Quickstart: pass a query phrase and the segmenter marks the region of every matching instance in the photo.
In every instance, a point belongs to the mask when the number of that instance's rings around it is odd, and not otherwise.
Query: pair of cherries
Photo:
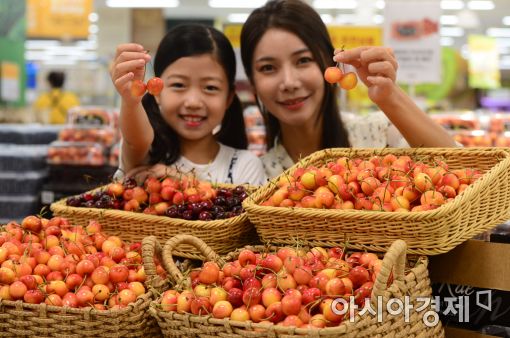
[[[133,96],[138,97],[144,95],[147,90],[151,95],[159,95],[163,87],[163,82],[161,78],[157,77],[154,77],[148,80],[147,85],[141,80],[133,80],[131,87],[131,92]]]
[[[324,76],[325,79],[328,83],[333,84],[338,83],[342,89],[346,90],[350,90],[355,88],[357,84],[358,80],[356,75],[354,72],[350,72],[344,73],[337,63],[337,66],[328,67],[325,71]]]

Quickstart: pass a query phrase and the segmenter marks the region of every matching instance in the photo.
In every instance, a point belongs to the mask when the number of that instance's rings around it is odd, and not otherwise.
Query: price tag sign
[[[430,83],[439,83],[441,79],[441,61],[440,38],[439,31],[441,10],[439,1],[418,1],[400,2],[388,1],[385,6],[384,15],[385,19],[384,26],[384,45],[388,46],[393,48],[399,65],[398,76],[398,80],[409,84]]]

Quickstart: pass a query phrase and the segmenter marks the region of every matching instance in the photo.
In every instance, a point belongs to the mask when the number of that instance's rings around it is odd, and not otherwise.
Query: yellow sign
[[[47,38],[70,39],[84,39],[88,38],[89,32],[89,15],[92,11],[93,7],[93,0],[27,0],[27,37],[32,38]]]
[[[334,47],[339,48],[349,49],[364,46],[378,46],[382,45],[382,30],[378,27],[364,27],[342,26],[328,26],[328,30]]]
[[[224,25],[223,32],[225,35],[229,40],[235,49],[236,48],[240,48],[240,37],[242,28],[242,24],[226,24],[228,25]]]
[[[500,83],[499,56],[496,40],[495,38],[481,35],[468,35],[469,59],[468,58],[469,71],[469,86],[472,88],[482,88],[486,89],[499,88],[501,84]]]

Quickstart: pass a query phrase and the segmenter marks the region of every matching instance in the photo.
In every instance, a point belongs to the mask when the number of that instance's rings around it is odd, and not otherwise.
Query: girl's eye
[[[184,84],[179,82],[173,82],[175,83],[171,83],[170,82],[169,87],[174,88],[183,88],[184,86]]]
[[[217,91],[220,89],[216,86],[212,85],[209,85],[205,87],[206,91],[213,92]]]

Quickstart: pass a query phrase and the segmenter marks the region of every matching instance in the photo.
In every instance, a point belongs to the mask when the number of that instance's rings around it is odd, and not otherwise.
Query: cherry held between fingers
[[[163,88],[163,82],[161,78],[157,77],[152,77],[147,83],[147,91],[152,95],[159,95],[161,91]]]
[[[134,80],[131,85],[131,93],[134,97],[138,97],[143,95],[145,93],[147,85],[146,87],[145,83],[141,80]]]
[[[342,79],[343,75],[343,73],[341,69],[335,66],[336,67],[331,66],[333,67],[329,67],[325,70],[324,77],[325,79],[328,83],[333,84],[338,82]]]

